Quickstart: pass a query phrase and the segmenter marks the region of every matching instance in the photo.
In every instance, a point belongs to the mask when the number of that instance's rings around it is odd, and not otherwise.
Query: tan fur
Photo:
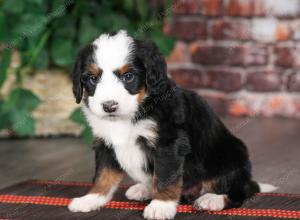
[[[153,199],[161,200],[165,201],[169,201],[169,200],[173,201],[177,201],[180,199],[182,187],[182,181],[181,179],[174,183],[174,184],[163,186],[163,183],[160,184],[158,181],[156,176],[154,176],[153,181],[153,190],[152,188]]]
[[[217,180],[215,179],[214,179],[207,181],[203,181],[202,184],[202,191],[204,191],[206,193],[214,193],[214,189],[216,184],[217,184]]]
[[[130,66],[127,64],[124,65],[124,66],[118,69],[118,73],[121,75],[123,75],[128,72]]]
[[[96,180],[92,188],[89,193],[97,193],[101,195],[107,195],[113,186],[119,184],[123,177],[123,172],[110,168],[103,168],[99,176]]]
[[[88,70],[90,74],[97,76],[99,76],[102,72],[94,62],[93,64],[89,65]]]

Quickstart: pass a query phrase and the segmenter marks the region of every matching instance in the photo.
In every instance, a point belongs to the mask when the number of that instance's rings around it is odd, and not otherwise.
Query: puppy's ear
[[[93,59],[94,47],[93,45],[88,45],[80,50],[76,59],[71,75],[73,83],[73,93],[76,99],[76,103],[80,103],[82,99],[83,94],[82,75],[86,70],[88,64],[92,62]]]
[[[149,95],[157,95],[163,93],[167,90],[169,85],[169,81],[170,81],[167,76],[167,70],[165,58],[163,56],[160,52],[157,46],[153,42],[149,41],[141,41],[137,40],[135,41],[136,45],[136,50],[138,58],[142,61],[142,62],[146,71],[146,83],[147,91]]]

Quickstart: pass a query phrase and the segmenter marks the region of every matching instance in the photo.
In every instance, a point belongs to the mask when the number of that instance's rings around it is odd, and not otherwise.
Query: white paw
[[[172,219],[175,217],[176,213],[176,211],[177,203],[173,201],[166,201],[156,200],[152,200],[150,204],[144,209],[143,215],[145,219],[150,219],[163,220]]]
[[[136,200],[138,201],[147,200],[151,198],[151,189],[144,184],[140,183],[139,183],[132,186],[127,190],[125,194],[128,199],[131,200]]]
[[[207,193],[202,196],[195,201],[194,205],[196,209],[203,210],[215,211],[219,211],[225,208],[225,195],[220,195],[209,193]]]
[[[108,201],[107,201],[108,199],[104,196],[100,196],[97,194],[88,194],[82,197],[76,198],[75,198],[72,200],[68,206],[68,209],[72,212],[88,212],[96,210],[105,205]]]

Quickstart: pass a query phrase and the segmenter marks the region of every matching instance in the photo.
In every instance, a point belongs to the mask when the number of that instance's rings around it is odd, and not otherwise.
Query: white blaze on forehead
[[[104,70],[116,70],[116,69],[121,67],[127,63],[128,62],[129,54],[131,53],[133,44],[133,39],[129,36],[127,35],[126,31],[120,31],[115,35],[111,36],[108,34],[103,34],[92,43],[97,47],[95,51],[95,60],[99,67]]]
[[[92,43],[96,46],[94,57],[96,63],[98,67],[102,69],[101,77],[98,82],[93,96],[89,96],[88,104],[92,112],[100,117],[108,114],[103,111],[102,104],[107,101],[113,101],[118,103],[118,107],[115,113],[119,116],[127,118],[132,118],[135,114],[138,108],[138,94],[131,95],[118,76],[115,75],[113,71],[123,67],[130,62],[130,55],[132,51],[133,47],[133,39],[127,35],[126,31],[120,31],[115,35],[111,36],[108,34],[103,34]]]

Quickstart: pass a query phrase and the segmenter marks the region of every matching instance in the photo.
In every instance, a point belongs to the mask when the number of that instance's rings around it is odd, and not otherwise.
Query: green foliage
[[[113,31],[121,29],[127,30],[136,37],[141,38],[147,37],[151,38],[157,42],[165,54],[169,53],[173,46],[171,37],[165,36],[162,30],[164,11],[166,15],[166,8],[159,7],[155,7],[145,0],[116,0],[112,1],[102,0],[24,0],[20,1],[16,0],[0,1],[0,41],[7,49],[14,48],[18,49],[22,54],[22,66],[28,65],[37,68],[47,68],[51,65],[62,67],[69,67],[72,63],[74,57],[79,48],[96,38],[100,33]]]
[[[85,142],[90,145],[92,144],[93,138],[91,129],[88,124],[85,117],[84,116],[82,110],[81,112],[81,108],[77,108],[72,112],[70,116],[70,120],[81,126],[82,126],[82,136]]]
[[[0,89],[1,87],[5,81],[7,76],[7,71],[11,61],[11,51],[7,50],[5,51],[4,51],[2,55],[2,59],[0,63]]]
[[[18,82],[18,87],[22,88],[22,80],[25,75],[31,72],[35,69],[44,69],[54,67],[64,68],[68,69],[72,65],[75,55],[82,46],[90,42],[102,33],[125,29],[136,38],[149,38],[155,41],[159,46],[162,52],[166,55],[171,51],[174,42],[173,38],[164,35],[162,30],[163,26],[163,19],[170,13],[170,0],[166,0],[166,5],[155,6],[146,0],[34,0],[0,0],[0,48],[5,48],[0,50],[0,89],[7,77],[7,70],[11,61],[11,52],[13,48],[21,54],[20,66],[16,68],[15,72]],[[10,107],[10,118],[1,119],[0,129],[9,127],[14,130],[17,134],[24,135],[32,135],[34,128],[34,122],[30,114],[33,108],[31,107],[27,109],[22,104],[22,108],[15,106]],[[28,103],[35,102],[34,107],[39,101],[34,101],[33,96],[28,97],[28,91],[24,90],[12,91],[11,97],[6,100],[1,100],[0,116],[8,114],[6,110],[11,98],[18,102]],[[23,119],[28,120],[26,129],[20,125],[16,126],[16,121]],[[82,132],[86,138],[91,134],[87,129]]]
[[[12,91],[7,99],[0,100],[0,129],[7,128],[11,130],[15,134],[21,136],[30,136],[34,135],[35,127],[35,123],[31,115],[31,111],[35,109],[40,103],[40,99],[31,92],[31,91],[19,88]]]

